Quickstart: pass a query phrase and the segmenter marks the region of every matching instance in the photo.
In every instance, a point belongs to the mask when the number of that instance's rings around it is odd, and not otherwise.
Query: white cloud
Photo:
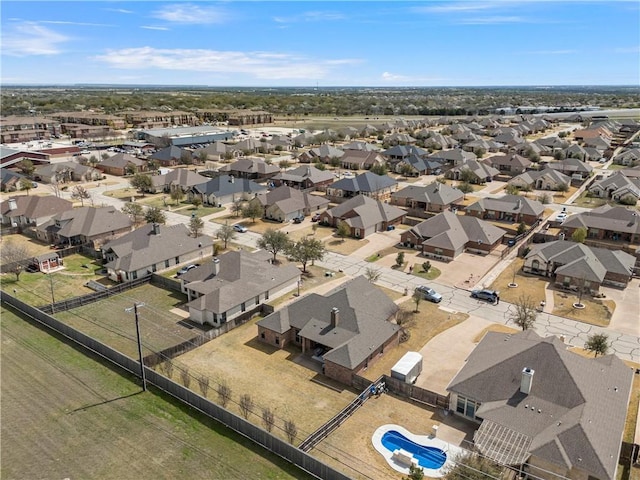
[[[166,31],[171,30],[167,27],[159,26],[143,25],[139,28],[151,30]]]
[[[223,10],[213,7],[203,7],[198,5],[184,3],[186,4],[179,4],[167,5],[152,13],[153,17],[170,22],[185,24],[206,24],[219,23],[228,18]]]
[[[105,11],[115,12],[116,13],[128,14],[132,14],[135,13],[131,10],[124,9],[118,8],[104,8]]]
[[[321,22],[344,20],[347,18],[344,14],[335,12],[325,11],[309,11],[301,14],[288,17],[274,17],[273,20],[278,23],[286,23],[309,22],[316,22],[323,21]]]
[[[42,24],[64,25],[79,26],[104,27],[113,27],[116,25],[108,24],[92,23],[84,22],[62,21],[50,21],[44,20],[42,21],[38,21],[33,23]]]
[[[277,80],[282,79],[314,79],[323,78],[338,65],[353,64],[360,62],[354,59],[320,60],[310,59],[303,56],[276,52],[262,52],[220,51],[201,49],[158,49],[151,47],[141,47],[116,50],[108,50],[105,54],[96,56],[96,60],[106,63],[112,67],[124,69],[147,69],[152,68],[166,70],[178,70],[196,72],[208,72],[226,75],[237,74],[249,75],[261,79]]]
[[[490,3],[472,2],[451,3],[435,5],[414,7],[412,11],[420,13],[455,13],[475,11],[485,10],[495,8],[500,6],[504,6],[504,3]]]
[[[11,56],[50,55],[55,55],[62,52],[60,45],[70,40],[70,38],[38,24],[30,22],[16,25],[9,28],[5,27],[2,34],[2,54]]]

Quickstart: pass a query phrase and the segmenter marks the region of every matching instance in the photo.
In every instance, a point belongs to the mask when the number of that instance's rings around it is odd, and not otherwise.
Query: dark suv
[[[304,218],[305,218],[304,215],[299,215],[293,218],[293,223],[299,224],[303,222]]]
[[[496,302],[499,294],[499,292],[492,290],[482,289],[484,290],[473,290],[471,293],[472,298],[476,298],[482,300],[493,302]]]

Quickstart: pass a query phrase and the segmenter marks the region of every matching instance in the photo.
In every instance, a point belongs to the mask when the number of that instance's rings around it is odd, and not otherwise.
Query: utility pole
[[[52,303],[51,305],[52,315],[55,314],[55,306],[54,308],[55,301],[54,292],[53,275],[52,273],[48,273],[49,280],[50,284],[50,288]]]
[[[146,380],[145,369],[143,361],[143,357],[141,340],[139,324],[138,307],[144,306],[144,303],[140,304],[134,302],[133,311],[134,309],[137,340],[138,351],[139,355],[139,360],[141,372],[141,377],[142,381],[143,391],[147,391]],[[129,308],[124,311],[129,312],[133,309]]]

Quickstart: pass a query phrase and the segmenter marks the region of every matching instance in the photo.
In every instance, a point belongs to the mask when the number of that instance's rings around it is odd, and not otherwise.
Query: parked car
[[[432,288],[425,285],[416,287],[415,291],[421,294],[425,300],[428,300],[434,303],[439,303],[442,299],[442,295],[438,293]]]
[[[473,290],[471,293],[471,297],[486,301],[495,302],[499,296],[499,292],[493,290],[483,289],[481,290]]]
[[[317,213],[313,215],[311,219],[312,222],[318,222],[320,220],[321,214],[319,213]]]
[[[561,223],[565,221],[567,217],[568,216],[566,212],[561,212],[556,216],[555,221],[559,222]]]
[[[299,224],[303,222],[305,217],[303,216],[305,215],[299,215],[293,218],[293,223]]]
[[[237,224],[233,226],[233,229],[237,232],[243,233],[248,231],[247,227],[241,224]]]
[[[200,265],[198,264],[190,264],[183,267],[179,270],[178,271],[176,275],[179,276],[184,274],[193,269],[197,268]]]

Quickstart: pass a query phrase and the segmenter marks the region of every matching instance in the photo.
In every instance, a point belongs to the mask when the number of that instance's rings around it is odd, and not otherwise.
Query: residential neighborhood
[[[640,191],[637,149],[640,122],[511,113],[461,117],[369,118],[321,129],[270,120],[259,125],[203,125],[204,113],[174,112],[184,123],[173,128],[163,112],[145,111],[134,139],[85,142],[82,153],[34,155],[3,145],[2,222],[2,303],[35,311],[128,358],[146,373],[145,381],[164,382],[198,408],[224,411],[235,423],[315,459],[336,478],[401,478],[418,460],[398,447],[381,456],[378,427],[397,424],[406,432],[479,457],[520,478],[618,480],[623,469],[637,469],[637,424],[640,321]],[[70,125],[106,122],[100,129],[115,129],[121,117],[66,114],[62,126],[72,142],[87,133]],[[57,135],[56,117],[43,120],[38,129]],[[324,453],[325,448],[348,456],[347,467]],[[440,467],[424,471],[438,479],[447,474]],[[255,117],[238,111],[229,117],[249,121]]]

